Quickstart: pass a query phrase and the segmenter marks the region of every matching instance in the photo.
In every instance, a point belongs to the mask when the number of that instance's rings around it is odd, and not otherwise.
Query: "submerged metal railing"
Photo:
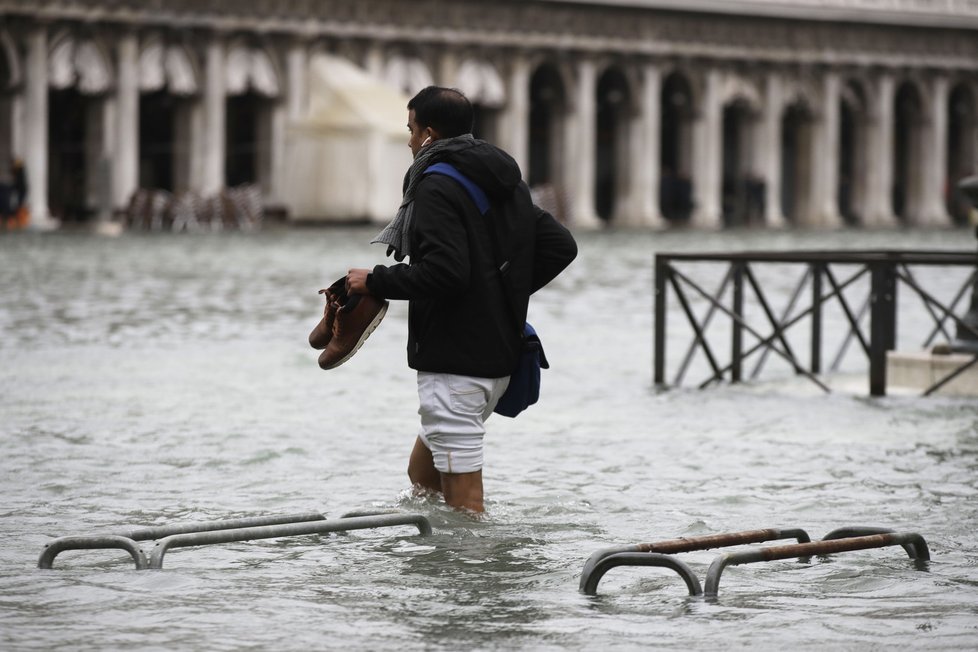
[[[51,569],[56,556],[67,550],[118,549],[126,550],[133,559],[136,569],[161,568],[165,554],[169,549],[240,541],[410,525],[416,527],[422,536],[430,535],[432,531],[428,518],[418,514],[362,512],[356,517],[345,515],[338,519],[329,519],[316,512],[185,523],[172,525],[131,528],[114,534],[59,537],[44,546],[38,562],[38,568]],[[157,540],[148,560],[137,541]]]
[[[584,565],[579,585],[580,591],[588,595],[596,595],[599,581],[612,568],[626,566],[651,566],[668,568],[676,572],[685,581],[690,596],[716,597],[722,572],[727,566],[795,558],[806,561],[812,556],[901,545],[910,558],[923,563],[931,558],[923,536],[915,533],[898,533],[888,528],[853,526],[833,530],[820,540],[812,542],[805,530],[796,528],[784,529],[764,529],[668,540],[658,542],[606,548],[594,552]],[[702,588],[694,572],[688,565],[672,556],[672,554],[757,543],[794,538],[799,543],[777,546],[754,546],[749,550],[720,554],[711,564],[706,574],[705,588]]]
[[[652,552],[654,558],[660,562],[665,562],[662,558],[677,553],[705,550],[743,544],[756,543],[780,539],[793,538],[800,542],[810,542],[808,534],[802,529],[762,529],[706,536],[683,538],[657,542],[605,548],[592,554],[586,562],[581,576],[579,589],[589,595],[595,595],[598,584],[606,572],[614,567],[640,565],[665,566],[677,571],[683,578],[692,596],[702,592],[696,579],[691,570],[680,562],[679,566],[667,565],[663,563],[649,563],[645,556]]]
[[[831,390],[822,377],[823,339],[823,310],[833,302],[837,303],[849,328],[829,371],[836,371],[847,348],[855,340],[868,359],[870,394],[876,396],[886,394],[886,353],[896,348],[898,287],[906,287],[921,300],[934,326],[922,344],[929,347],[940,332],[950,341],[954,339],[945,326],[949,322],[978,339],[978,333],[954,313],[978,273],[972,270],[948,305],[918,283],[911,266],[975,267],[976,257],[974,251],[923,251],[875,250],[871,251],[813,251],[656,254],[655,259],[655,292],[654,381],[658,386],[667,386],[667,309],[670,293],[678,302],[694,335],[671,384],[680,385],[697,350],[703,353],[713,373],[699,387],[727,379],[734,383],[744,380],[744,365],[751,356],[757,356],[752,378],[756,378],[770,353],[785,360],[792,369],[827,392]],[[754,272],[758,266],[773,264],[799,265],[803,270],[785,307],[778,315],[767,291]],[[716,291],[710,292],[680,268],[703,263],[726,264],[727,269]],[[717,313],[730,319],[731,333],[729,361],[721,361],[718,348],[708,339],[708,329]],[[807,363],[791,345],[786,333],[806,320],[810,323],[810,348]],[[868,275],[869,291],[857,310],[844,292]],[[933,393],[978,362],[978,355],[934,383],[924,393]],[[745,318],[749,291],[763,317],[763,324],[752,324]],[[709,307],[701,319],[694,314],[691,295],[705,300]],[[807,287],[810,297],[807,307],[797,306]],[[869,311],[868,333],[859,324]],[[745,333],[757,341],[748,347],[745,342]]]

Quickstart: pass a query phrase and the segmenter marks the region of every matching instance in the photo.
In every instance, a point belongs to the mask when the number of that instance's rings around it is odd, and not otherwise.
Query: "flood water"
[[[967,248],[976,246],[969,231],[834,233],[581,233],[579,261],[534,299],[530,313],[550,357],[541,403],[515,420],[491,418],[486,453],[487,517],[477,521],[410,494],[405,469],[417,427],[415,379],[405,362],[406,306],[397,303],[354,359],[330,373],[319,370],[306,338],[322,309],[317,291],[349,268],[383,261],[383,248],[368,245],[373,228],[336,228],[205,235],[129,235],[113,239],[81,234],[5,234],[0,237],[0,439],[4,448],[0,464],[0,647],[7,650],[604,649],[973,649],[978,647],[978,399],[900,395],[868,399],[855,363],[853,389],[825,393],[788,373],[745,384],[655,391],[652,381],[652,263],[654,251],[839,247]],[[814,539],[844,525],[876,525],[923,534],[933,559],[920,571],[899,547],[727,568],[715,602],[689,596],[677,575],[662,568],[617,568],[606,574],[595,598],[577,591],[586,557],[602,547],[758,528],[803,527]],[[65,551],[50,571],[36,568],[41,548],[55,537],[187,521],[312,511],[334,517],[354,509],[390,509],[425,514],[435,529],[427,539],[407,527],[217,545],[171,551],[162,570],[138,571],[121,551]],[[683,555],[702,580],[717,550]],[[949,273],[943,295],[953,293],[960,279]],[[901,323],[901,339],[921,326]],[[774,291],[783,305],[791,284]],[[702,360],[689,374],[703,376]]]

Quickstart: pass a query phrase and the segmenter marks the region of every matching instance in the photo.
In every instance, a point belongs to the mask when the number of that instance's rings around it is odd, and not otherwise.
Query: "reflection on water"
[[[305,339],[321,310],[317,290],[349,267],[378,263],[384,251],[366,244],[374,230],[353,228],[207,236],[133,235],[107,240],[78,234],[10,235],[0,238],[0,349],[1,521],[6,536],[0,559],[3,640],[9,649],[160,647],[200,650],[362,648],[549,648],[882,647],[971,648],[978,644],[978,534],[978,403],[972,399],[893,397],[872,400],[859,391],[825,394],[788,375],[749,385],[656,392],[651,388],[651,264],[653,251],[836,247],[971,247],[965,232],[877,233],[580,233],[581,257],[530,309],[554,367],[545,373],[542,403],[515,420],[493,418],[486,453],[487,519],[476,522],[407,492],[406,461],[417,429],[414,379],[404,360],[406,309],[397,303],[357,357],[336,371],[321,372]],[[615,569],[604,578],[596,598],[577,593],[580,570],[590,553],[605,546],[760,527],[803,527],[816,538],[841,525],[886,525],[923,534],[934,557],[927,572],[917,571],[899,548],[728,568],[716,604],[686,597],[682,581],[662,568]],[[170,552],[163,571],[135,572],[123,552],[73,552],[60,555],[52,572],[34,568],[41,548],[51,537],[146,524],[319,510],[332,517],[355,508],[395,508],[428,514],[436,533],[424,540],[407,528],[229,544]],[[716,551],[684,555],[701,579]],[[793,285],[779,286],[782,305]]]

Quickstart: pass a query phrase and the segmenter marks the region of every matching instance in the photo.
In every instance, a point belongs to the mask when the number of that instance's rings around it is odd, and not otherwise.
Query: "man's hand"
[[[366,283],[367,277],[373,270],[367,269],[354,268],[349,270],[346,279],[346,289],[348,294],[369,294],[370,292]]]

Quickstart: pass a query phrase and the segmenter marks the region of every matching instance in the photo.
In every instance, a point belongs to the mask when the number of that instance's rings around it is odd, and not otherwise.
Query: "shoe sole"
[[[331,370],[341,365],[354,356],[354,355],[362,346],[365,341],[376,328],[384,317],[389,307],[389,302],[385,301],[378,313],[372,320],[358,340],[357,344],[353,347],[349,353],[335,363],[331,365],[324,367],[324,370]]]

